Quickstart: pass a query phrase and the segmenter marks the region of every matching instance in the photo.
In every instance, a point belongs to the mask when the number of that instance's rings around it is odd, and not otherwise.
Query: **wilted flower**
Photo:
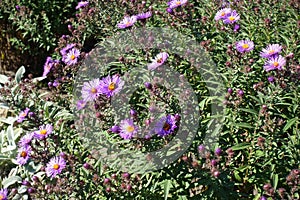
[[[134,125],[134,124],[133,120],[129,119],[125,119],[127,120],[122,120],[120,124],[120,130],[119,135],[124,139],[129,139],[133,138],[136,134],[138,130],[138,127]]]
[[[8,198],[7,199],[8,194],[8,190],[6,189],[1,189],[0,192],[0,200],[7,200]]]
[[[76,9],[82,8],[87,6],[89,3],[88,1],[81,1],[81,3],[80,1],[76,7]]]
[[[88,82],[84,82],[83,85],[81,92],[83,100],[83,101],[87,102],[88,101],[92,101],[96,99],[101,93],[100,81],[99,79],[95,79]]]
[[[25,146],[27,147],[22,147],[18,149],[17,162],[21,165],[22,165],[26,164],[29,158],[30,158],[31,148],[30,146]]]
[[[219,10],[216,14],[214,19],[217,21],[221,19],[223,20],[227,18],[228,14],[229,16],[231,12],[231,8],[224,8],[220,10]]]
[[[76,48],[71,49],[65,56],[64,56],[62,60],[65,64],[70,65],[75,65],[77,62],[80,55],[80,51]]]
[[[239,41],[236,45],[236,49],[241,53],[243,53],[248,52],[254,49],[254,45],[253,41],[247,40],[243,40]]]
[[[137,20],[146,19],[152,16],[152,12],[150,11],[149,11],[145,13],[141,13],[137,15],[136,14]]]
[[[168,1],[169,8],[173,9],[181,6],[187,3],[189,1],[187,0],[173,0],[169,2]]]
[[[133,26],[133,24],[137,21],[137,17],[136,16],[132,16],[130,17],[124,17],[124,18],[119,24],[118,22],[118,27],[122,29],[127,28]]]
[[[48,75],[46,74],[48,74],[55,63],[56,62],[58,61],[51,60],[53,59],[51,57],[47,57],[46,61],[44,65],[44,69],[42,77],[43,76],[44,77]]]
[[[161,53],[160,53],[153,59],[152,60],[152,64],[151,62],[148,66],[148,70],[153,70],[160,66],[164,64],[164,63],[167,59],[169,55],[167,54],[169,53],[163,52]]]
[[[122,88],[124,84],[124,80],[123,82],[118,75],[113,75],[112,77],[108,76],[101,79],[100,83],[100,87],[99,87],[102,94],[104,94],[108,97],[110,97],[118,93]]]
[[[265,47],[260,54],[261,57],[266,58],[270,58],[276,56],[281,52],[282,48],[279,44],[269,44],[266,49]]]
[[[239,14],[234,10],[223,20],[225,24],[232,24],[239,20],[240,18]]]
[[[30,145],[32,138],[33,140],[34,133],[32,132],[33,133],[29,133],[25,135],[22,137],[21,138],[19,142],[19,146],[22,147],[26,147]]]
[[[61,173],[64,168],[66,167],[66,163],[64,159],[62,157],[58,156],[53,158],[52,158],[47,165],[45,171],[46,169],[46,173],[48,177],[52,177],[53,178],[57,175]]]
[[[270,58],[266,63],[264,67],[264,68],[267,72],[272,70],[279,69],[277,70],[282,70],[282,67],[285,66],[286,62],[285,58],[280,55],[279,56]]]
[[[17,122],[22,123],[20,122],[24,122],[22,121],[27,117],[28,113],[30,110],[31,109],[27,108],[23,111],[21,111],[18,117]]]
[[[53,130],[53,126],[49,124],[45,125],[43,125],[39,127],[39,130],[34,132],[34,137],[41,140],[47,138],[49,134],[51,134]]]
[[[159,136],[163,137],[168,135],[172,134],[177,127],[175,117],[171,115],[167,115],[167,116],[162,117],[159,121],[155,126],[155,131],[158,135]]]

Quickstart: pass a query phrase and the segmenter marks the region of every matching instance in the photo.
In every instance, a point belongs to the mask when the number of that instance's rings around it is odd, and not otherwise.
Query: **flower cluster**
[[[136,15],[135,15],[128,17],[130,16],[125,16],[123,20],[117,24],[118,28],[123,29],[130,27],[131,27],[135,24],[137,20],[144,20],[151,17],[153,12],[149,11],[144,13],[140,13]]]
[[[260,54],[261,58],[265,58],[269,59],[265,62],[264,68],[267,72],[273,70],[282,70],[286,63],[286,59],[282,56],[278,54],[281,52],[282,48],[283,47],[278,44],[270,44],[265,48],[264,48]]]
[[[216,13],[215,18],[216,21],[221,20],[226,24],[233,24],[239,20],[240,18],[240,17],[236,10],[231,10],[231,8],[224,8],[220,10]]]

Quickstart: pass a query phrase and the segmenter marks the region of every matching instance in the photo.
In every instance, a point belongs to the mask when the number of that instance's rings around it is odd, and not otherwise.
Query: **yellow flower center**
[[[126,131],[129,132],[133,132],[134,131],[134,127],[129,125],[126,127]]]
[[[223,12],[222,11],[221,16],[225,16],[225,12]]]
[[[177,5],[181,5],[181,1],[177,1],[176,3]]]
[[[269,53],[270,54],[274,53],[275,51],[274,50],[270,50]]]
[[[160,59],[157,59],[157,63],[162,63],[163,59],[162,58],[158,58]]]
[[[115,83],[113,82],[111,82],[108,87],[109,90],[111,91],[115,89]]]
[[[28,154],[24,151],[22,151],[20,155],[21,157],[25,158],[27,155]],[[1,200],[1,197],[0,199]]]
[[[96,92],[97,94],[97,89],[96,88],[92,88],[91,91],[91,93],[95,94]]]
[[[274,62],[274,66],[277,67],[279,66],[279,63],[278,62]]]
[[[231,16],[229,18],[230,21],[234,21],[235,19],[235,17]]]
[[[73,55],[75,54],[71,55],[71,60],[74,60],[75,59],[75,55]]]
[[[125,25],[127,26],[129,26],[133,23],[129,22],[126,22]]]
[[[22,114],[21,112],[21,117],[26,117],[27,114],[24,112]]]
[[[250,47],[249,46],[248,44],[244,44],[243,43],[242,48],[246,49]]]
[[[0,194],[0,200],[3,200],[4,198],[4,196]]]
[[[45,135],[47,132],[48,131],[44,129],[40,131],[41,136],[42,135]]]
[[[53,169],[58,170],[60,166],[58,164],[54,164],[53,167]]]
[[[164,130],[166,131],[170,130],[171,126],[169,125],[171,124],[165,123],[163,127]]]

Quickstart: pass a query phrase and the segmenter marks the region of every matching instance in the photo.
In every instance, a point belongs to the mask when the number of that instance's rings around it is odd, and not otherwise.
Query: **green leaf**
[[[20,83],[21,80],[25,72],[25,67],[23,66],[21,67],[20,67],[16,73],[15,78],[16,83]]]
[[[273,186],[275,190],[276,190],[278,183],[278,174],[275,174],[273,177]]]
[[[12,176],[8,178],[3,180],[2,183],[2,184],[4,188],[8,188],[9,186],[15,184],[13,183],[20,182],[22,180],[21,177],[17,176]]]
[[[166,200],[168,198],[169,192],[171,185],[171,181],[170,180],[166,180],[164,183],[164,199]]]
[[[243,128],[247,128],[252,129],[254,128],[251,124],[247,123],[238,123],[236,124],[235,125],[235,126]]]
[[[283,130],[284,132],[288,130],[293,124],[295,124],[298,119],[296,116],[295,118],[293,118],[289,120],[288,121],[284,127]]]

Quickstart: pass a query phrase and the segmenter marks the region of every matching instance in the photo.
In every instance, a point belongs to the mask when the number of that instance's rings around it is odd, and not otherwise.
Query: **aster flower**
[[[173,9],[181,6],[187,3],[189,1],[187,0],[173,0],[169,2],[168,1],[169,8]]]
[[[130,17],[124,17],[124,18],[120,23],[119,22],[117,26],[122,29],[127,28],[133,26],[133,24],[137,21],[137,17],[136,16],[132,16]]]
[[[45,125],[43,125],[39,127],[39,130],[34,132],[34,137],[40,140],[47,138],[49,134],[51,134],[53,130],[53,126],[49,124]]]
[[[8,190],[6,189],[1,189],[0,192],[0,200],[7,200],[8,198],[7,199],[8,194]]]
[[[261,57],[264,58],[270,58],[274,56],[279,56],[277,55],[281,52],[282,48],[279,44],[269,44],[266,49],[265,47],[260,54]]]
[[[105,96],[110,97],[118,93],[122,88],[124,84],[124,80],[123,82],[118,75],[113,75],[112,77],[108,76],[103,78],[100,82],[100,87],[101,93],[107,95]]]
[[[61,50],[60,51],[61,55],[64,57],[71,49],[75,47],[76,44],[69,44]]]
[[[227,16],[223,21],[225,24],[232,24],[239,20],[240,18],[239,14],[234,10],[228,15]]]
[[[56,62],[58,61],[51,60],[53,59],[51,57],[47,57],[46,61],[44,65],[44,69],[42,77],[43,76],[44,77],[48,75],[46,74],[48,74],[55,63]]]
[[[169,55],[167,54],[169,53],[163,52],[161,53],[160,53],[153,59],[152,60],[152,64],[151,62],[148,66],[148,70],[153,70],[160,66],[164,64],[164,63],[167,59]]]
[[[157,124],[156,124],[154,129],[157,134],[162,137],[172,134],[177,127],[176,122],[176,121],[175,117],[171,115],[167,115],[167,116],[161,118]]]
[[[22,137],[21,138],[19,142],[19,147],[26,147],[30,145],[32,138],[33,140],[34,133],[32,132],[33,133],[29,133],[25,135]]]
[[[133,120],[129,119],[125,119],[127,120],[122,120],[120,124],[120,130],[119,134],[122,138],[127,140],[128,139],[132,139],[136,134],[138,130],[138,127],[134,125]]]
[[[66,162],[63,157],[58,156],[53,158],[48,162],[48,163],[45,170],[46,170],[46,173],[48,177],[52,177],[53,178],[57,175],[61,173],[62,171],[66,166]]]
[[[231,8],[224,8],[220,10],[216,13],[214,20],[215,19],[217,21],[221,19],[223,20],[227,18],[229,14],[230,16],[231,12]]]
[[[23,165],[25,165],[30,157],[31,149],[31,147],[29,146],[25,146],[27,147],[22,147],[18,149],[18,151],[17,160],[18,164]]]
[[[81,3],[80,1],[76,7],[76,9],[79,9],[87,6],[89,3],[88,1],[81,1]]]
[[[282,70],[282,67],[285,66],[286,62],[285,58],[280,55],[276,57],[271,57],[266,63],[264,67],[264,68],[267,72],[272,70],[279,69],[277,70]]]
[[[254,42],[249,40],[243,40],[239,41],[236,45],[237,52],[238,50],[241,53],[249,52],[254,49]]]
[[[63,58],[64,59],[62,59],[65,64],[70,65],[75,65],[77,62],[80,55],[80,51],[76,48],[74,48],[70,50]]]
[[[28,113],[30,110],[31,109],[27,108],[23,111],[21,111],[18,117],[17,122],[19,122],[19,123],[23,122],[26,117],[27,117]]]
[[[145,13],[141,13],[137,15],[136,14],[137,20],[138,20],[150,18],[152,16],[152,12],[150,11],[149,11]]]
[[[83,100],[84,101],[86,102],[95,100],[101,93],[100,80],[98,79],[94,79],[88,82],[84,82],[83,85],[81,92]]]
[[[76,105],[77,109],[77,110],[81,110],[82,109],[86,106],[86,102],[83,100],[78,100]]]

